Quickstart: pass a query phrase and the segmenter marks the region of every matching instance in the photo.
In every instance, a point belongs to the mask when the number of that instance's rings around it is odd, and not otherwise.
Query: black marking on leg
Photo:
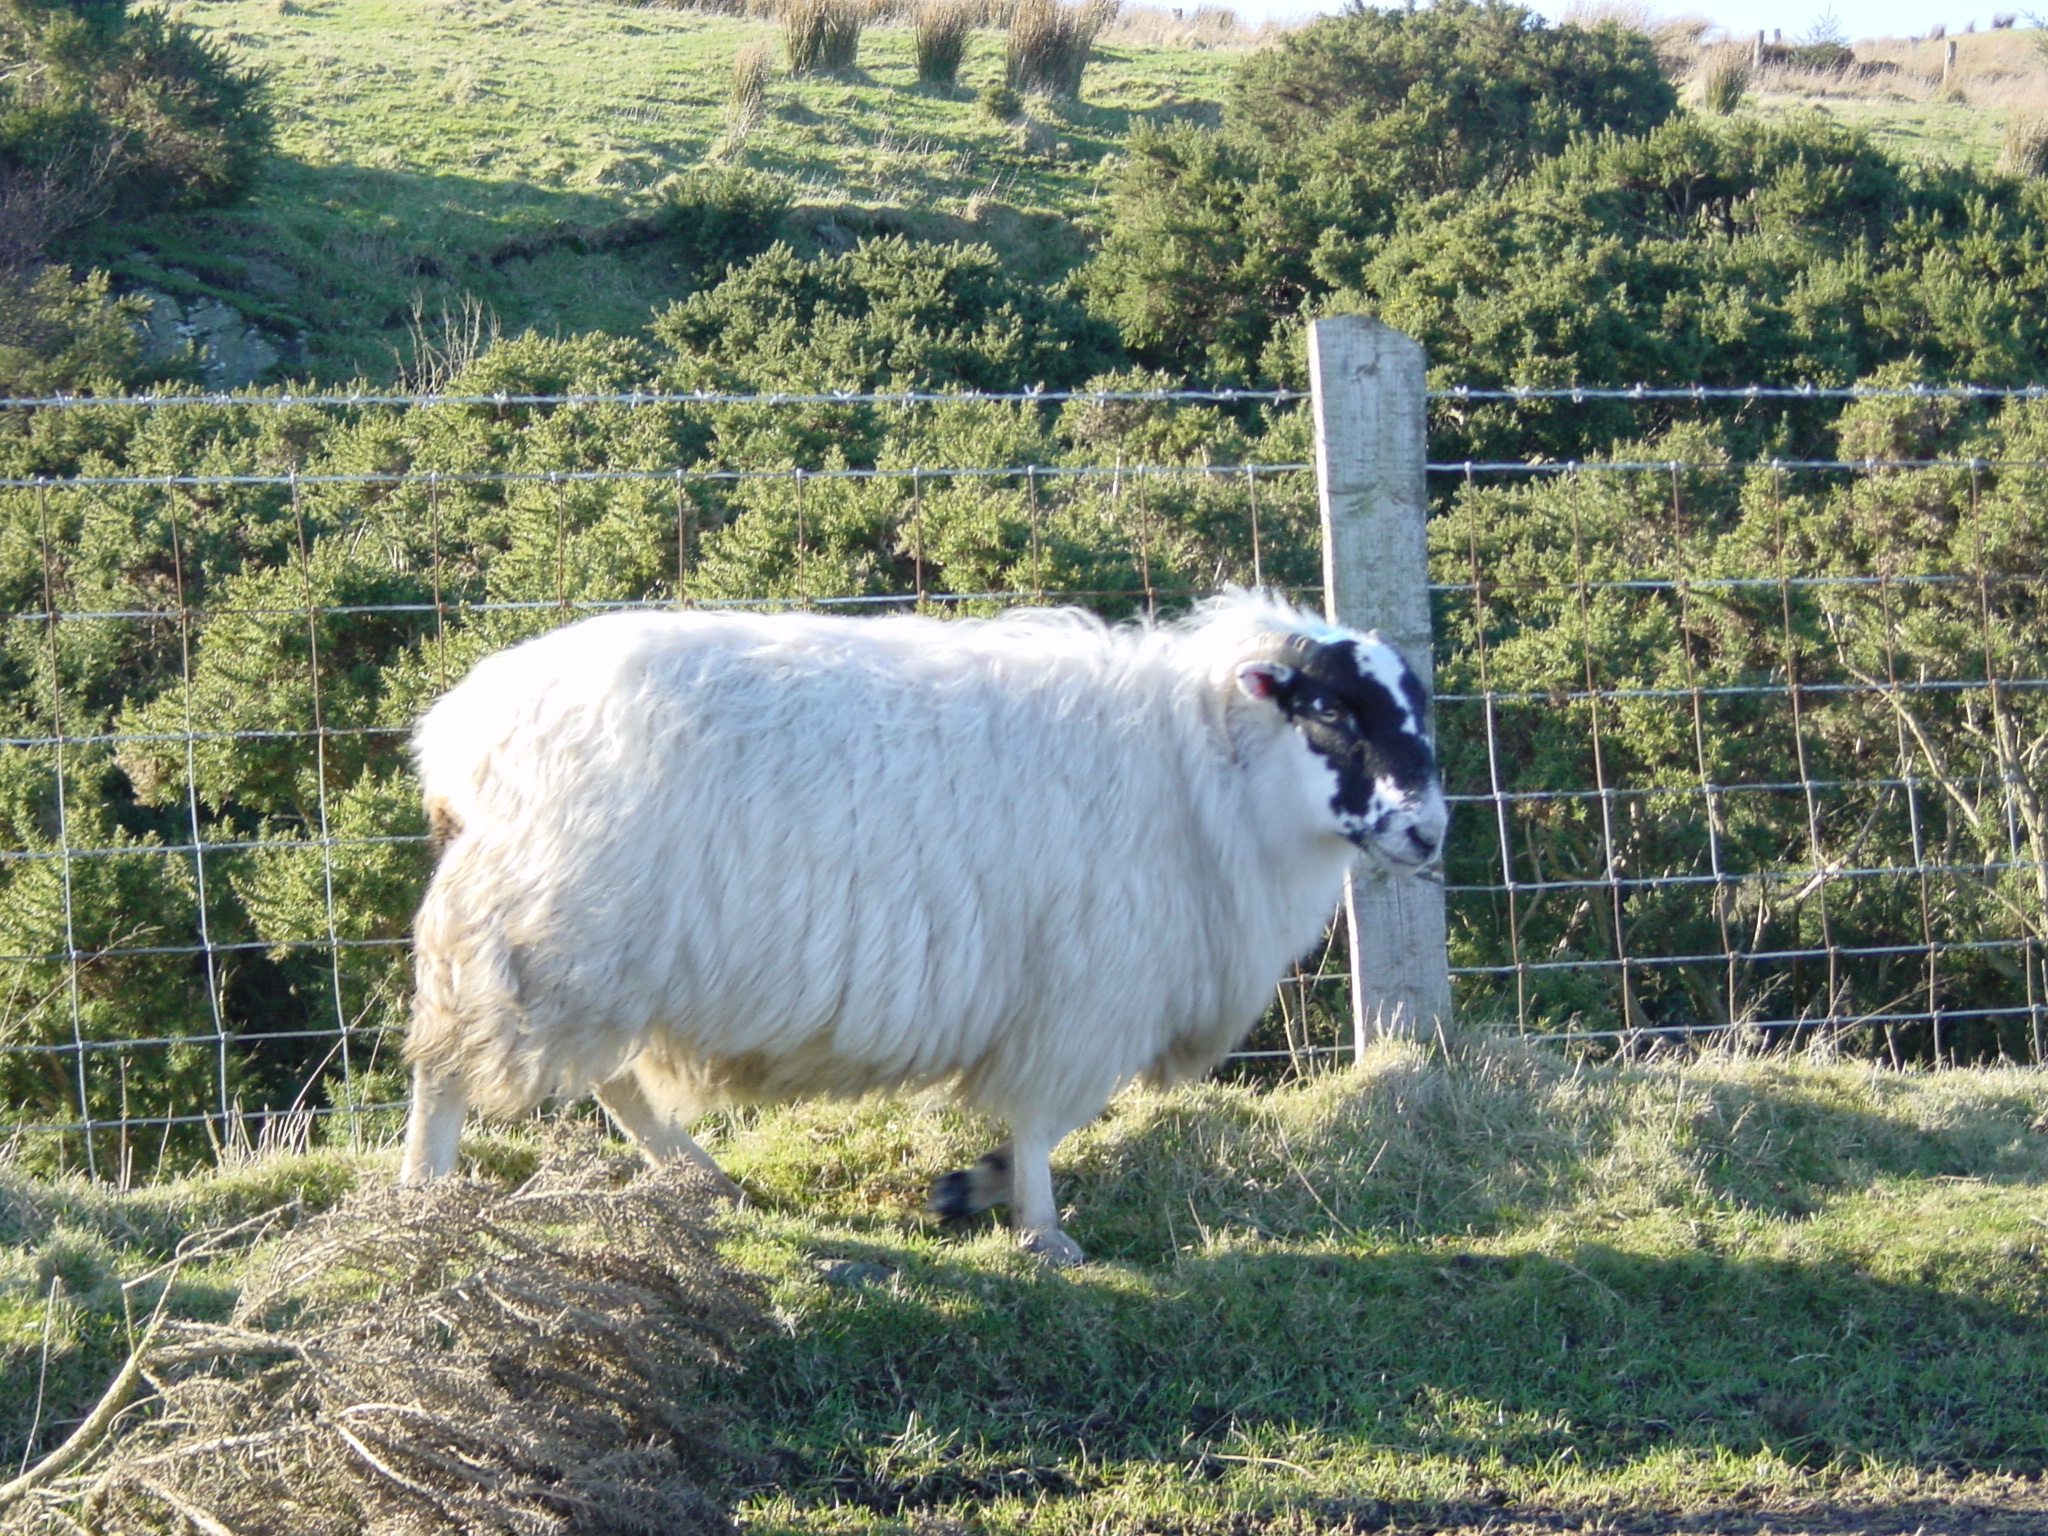
[[[973,1188],[971,1170],[959,1169],[944,1174],[931,1184],[926,1209],[943,1219],[963,1219],[976,1213],[971,1203]]]
[[[981,1213],[998,1204],[1007,1203],[1010,1192],[1011,1159],[1007,1150],[1000,1149],[983,1155],[971,1168],[950,1171],[932,1183],[926,1209],[945,1219],[964,1219]]]

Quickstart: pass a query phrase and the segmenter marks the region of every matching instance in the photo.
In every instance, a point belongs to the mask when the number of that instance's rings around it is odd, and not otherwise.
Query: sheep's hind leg
[[[417,1186],[452,1173],[456,1166],[461,1128],[467,1108],[467,1096],[458,1080],[452,1075],[432,1075],[423,1067],[415,1067],[400,1179],[402,1185]]]
[[[947,1172],[931,1184],[926,1209],[945,1219],[960,1219],[973,1216],[1010,1200],[1012,1157],[1008,1144],[984,1154],[972,1167]]]
[[[631,1068],[595,1088],[595,1097],[617,1125],[651,1163],[659,1164],[688,1159],[711,1176],[718,1197],[738,1201],[745,1199],[742,1190],[718,1166],[712,1157],[689,1135],[686,1127],[687,1115],[674,1106],[658,1103],[646,1092],[636,1071]]]

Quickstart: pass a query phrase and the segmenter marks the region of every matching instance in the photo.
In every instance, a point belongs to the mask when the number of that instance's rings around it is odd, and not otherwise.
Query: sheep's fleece
[[[1060,1229],[1048,1153],[1133,1077],[1170,1081],[1208,1070],[1253,1024],[1286,966],[1319,938],[1359,846],[1412,870],[1435,857],[1446,821],[1420,684],[1379,638],[1334,628],[1262,593],[1228,592],[1177,625],[1112,627],[1075,610],[1023,610],[989,621],[634,611],[577,623],[487,658],[425,715],[415,745],[440,860],[417,921],[412,1108],[403,1177],[416,1183],[452,1170],[464,1109],[515,1115],[550,1097],[594,1094],[650,1157],[712,1160],[688,1137],[688,1121],[709,1105],[943,1083],[1011,1128],[1010,1144],[934,1185],[933,1208],[954,1215],[1007,1201],[1023,1246],[1061,1263],[1082,1255]]]

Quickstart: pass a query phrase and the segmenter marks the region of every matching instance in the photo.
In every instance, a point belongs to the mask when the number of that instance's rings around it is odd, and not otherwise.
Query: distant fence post
[[[1368,317],[1348,316],[1317,320],[1309,327],[1309,357],[1321,507],[1326,613],[1336,623],[1379,630],[1427,683],[1434,672],[1426,545],[1426,410],[1424,352],[1418,342]],[[1389,873],[1375,862],[1360,865],[1346,889],[1355,1046],[1358,1050],[1382,1034],[1429,1038],[1452,1031],[1444,895],[1441,883]]]

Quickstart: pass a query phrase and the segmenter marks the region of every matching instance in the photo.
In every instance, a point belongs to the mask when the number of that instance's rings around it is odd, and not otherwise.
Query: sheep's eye
[[[1321,723],[1335,726],[1345,724],[1348,718],[1347,712],[1340,706],[1326,699],[1318,699],[1310,705],[1308,712],[1311,718]]]

